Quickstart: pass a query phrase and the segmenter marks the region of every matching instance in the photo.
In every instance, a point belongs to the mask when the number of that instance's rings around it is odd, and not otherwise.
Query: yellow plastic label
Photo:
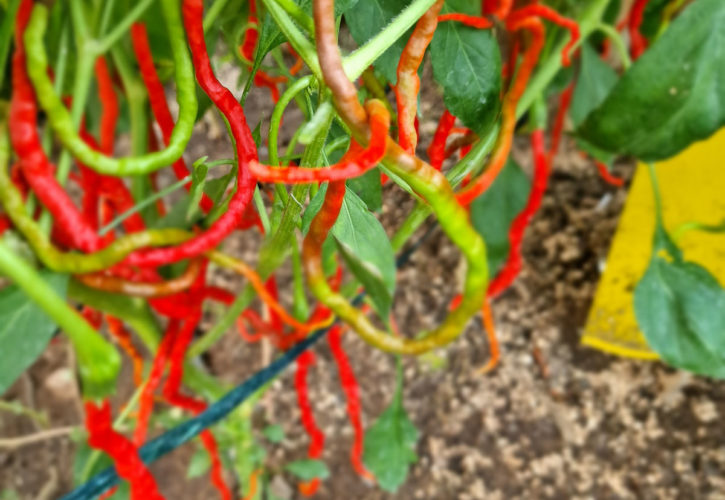
[[[613,241],[585,328],[582,343],[613,354],[640,359],[657,359],[657,355],[648,346],[644,337],[638,328],[633,308],[633,292],[638,282],[645,272],[651,256],[655,222],[655,211],[652,189],[646,165],[638,165],[621,219]],[[676,235],[678,228],[689,221],[718,226],[725,218],[725,129],[708,139],[695,144],[676,157],[658,164],[656,169],[663,201],[665,226],[671,235]],[[692,230],[684,232],[677,240],[678,246],[683,250],[685,259],[700,264],[713,274],[721,284],[725,283],[725,235]]]

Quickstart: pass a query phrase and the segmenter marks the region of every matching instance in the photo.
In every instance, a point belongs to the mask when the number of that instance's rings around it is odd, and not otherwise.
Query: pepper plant
[[[403,408],[400,368],[392,404],[365,433],[356,376],[341,342],[342,335],[359,335],[369,346],[397,356],[422,354],[452,343],[479,313],[489,342],[490,360],[480,371],[492,371],[500,358],[491,308],[524,266],[520,248],[528,223],[540,207],[565,129],[598,167],[603,181],[618,187],[624,183],[608,171],[614,157],[627,155],[651,162],[667,158],[714,133],[725,121],[724,3],[720,0],[634,0],[543,1],[483,0],[214,0],[66,1],[2,0],[0,34],[0,272],[10,280],[0,292],[0,336],[3,345],[0,391],[4,391],[40,354],[56,330],[67,336],[74,348],[86,412],[87,446],[79,448],[79,488],[64,498],[129,495],[133,498],[162,498],[147,464],[197,435],[203,448],[192,463],[191,475],[207,470],[221,498],[262,498],[268,486],[263,447],[251,430],[253,404],[288,364],[296,362],[295,385],[303,427],[309,435],[309,459],[288,464],[304,495],[313,495],[329,473],[321,460],[325,441],[307,391],[313,344],[325,335],[336,363],[354,433],[351,464],[360,477],[392,492],[402,483],[415,456],[416,430]],[[652,348],[671,365],[715,377],[725,376],[725,290],[703,267],[685,260],[658,217],[652,262],[635,293],[636,315]],[[442,323],[431,331],[409,332],[390,317],[396,270],[420,244],[419,227],[436,224],[460,251],[467,270]],[[234,389],[225,386],[196,361],[233,326],[241,342],[270,342],[280,353],[273,363]],[[195,124],[212,111],[222,116],[234,151],[233,158],[190,157],[188,144],[201,133]],[[384,184],[394,185],[415,200],[415,206],[390,240],[379,220]],[[114,423],[109,397],[116,388],[122,354],[132,359],[136,392]],[[262,233],[263,242],[254,265],[222,251],[222,242],[245,230]],[[441,113],[433,137],[418,130],[421,83],[436,85]],[[269,121],[248,124],[244,109],[251,86],[267,88],[274,104]],[[514,135],[529,136],[534,165],[532,181],[511,158]],[[245,285],[239,295],[208,282],[213,267],[232,270]],[[305,118],[287,143],[280,145],[280,128],[289,107],[298,106]],[[224,306],[211,329],[195,335],[210,301]],[[218,77],[230,65],[241,69],[240,88],[227,88]],[[276,275],[288,259],[294,272],[290,290],[279,290]],[[343,51],[337,41],[342,30],[351,36],[357,47]],[[166,409],[175,406],[192,416],[179,424]],[[434,83],[420,81],[424,64],[431,64]],[[113,467],[91,477],[103,463],[100,452],[112,460]],[[154,440],[147,437],[151,426],[170,428]],[[263,433],[271,442],[283,439],[278,428]],[[281,304],[280,296],[293,298],[291,311]],[[176,97],[173,112],[167,89]],[[152,356],[141,356],[140,343]]]

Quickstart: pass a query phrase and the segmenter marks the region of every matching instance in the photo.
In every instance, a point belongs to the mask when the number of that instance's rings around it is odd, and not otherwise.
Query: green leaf
[[[4,393],[13,383],[40,355],[46,347],[57,327],[55,323],[35,303],[28,299],[27,295],[15,285],[10,285],[0,290],[0,343],[2,347],[3,359],[0,365],[0,394]],[[65,274],[59,274],[47,272],[40,272],[43,277],[60,297],[66,297],[69,276]]]
[[[578,135],[597,147],[615,153],[635,155],[646,162],[671,157],[692,143],[710,136],[725,123],[725,29],[725,3],[720,0],[700,0],[691,4],[623,76],[600,107],[591,114],[578,131]]]
[[[304,481],[309,481],[318,478],[323,480],[329,478],[329,471],[326,465],[321,460],[307,459],[304,459],[291,462],[285,466],[285,469]]]
[[[396,390],[396,394],[390,405],[367,431],[365,435],[363,457],[364,464],[371,470],[381,488],[390,492],[394,492],[404,483],[407,476],[410,464],[414,463],[417,459],[415,448],[418,438],[418,431],[409,418],[403,406],[400,390]]]
[[[274,425],[269,425],[263,429],[263,435],[271,442],[275,443],[279,443],[283,441],[285,437],[284,431],[280,425],[276,424]]]
[[[382,225],[368,209],[363,201],[354,192],[347,190],[339,216],[330,233],[350,270],[366,289],[380,317],[387,318],[391,306],[395,285],[395,257],[388,238]],[[325,184],[312,199],[302,217],[302,233],[306,234],[313,218],[319,211],[323,203],[327,187]],[[331,253],[330,240],[329,236],[323,247],[323,257],[326,263],[334,263]],[[325,266],[326,275],[332,271],[329,267]]]
[[[509,249],[509,241],[508,234],[510,226],[514,219],[526,205],[530,190],[530,180],[520,167],[513,159],[509,159],[506,165],[489,189],[472,203],[470,210],[472,223],[486,243],[488,262],[491,275],[495,274],[508,257]]]
[[[655,36],[659,30],[661,24],[664,11],[668,4],[671,3],[670,0],[649,0],[645,8],[642,23],[640,27],[641,33],[647,38],[651,38]]]
[[[380,172],[378,168],[373,168],[361,176],[347,180],[347,187],[357,194],[359,198],[363,200],[369,210],[375,213],[382,208],[382,188]]]
[[[725,379],[725,290],[709,272],[699,265],[676,258],[670,261],[656,254],[650,262],[649,268],[635,289],[634,304],[637,321],[651,347],[669,364],[698,374]]]
[[[573,96],[569,113],[575,127],[579,126],[586,118],[590,112],[599,106],[605,99],[617,82],[619,78],[615,71],[601,59],[588,42],[581,47],[581,67]]]
[[[393,250],[383,227],[357,195],[348,189],[345,195],[339,217],[331,231],[337,242],[338,247],[350,270],[364,286],[381,318],[387,318],[392,304],[392,299],[395,287],[395,259]]]
[[[344,14],[345,21],[355,42],[360,46],[376,35],[396,17],[411,1],[405,0],[365,0],[358,2]],[[375,62],[374,67],[393,85],[397,80],[397,64],[412,29],[396,40]]]
[[[191,458],[188,466],[186,475],[187,479],[190,479],[202,476],[211,468],[211,461],[208,453],[205,449],[200,447],[194,453]]]
[[[443,97],[446,108],[472,130],[481,133],[488,129],[497,117],[500,107],[501,73],[501,57],[498,44],[490,30],[479,30],[454,22],[443,22],[438,27],[430,46],[434,78],[443,87]],[[472,2],[455,2],[448,0],[443,11],[465,12],[464,7]]]

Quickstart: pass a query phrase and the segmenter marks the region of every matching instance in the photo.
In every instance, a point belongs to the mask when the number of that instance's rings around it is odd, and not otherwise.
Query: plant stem
[[[601,22],[596,25],[596,31],[600,31],[602,33],[615,45],[622,65],[625,70],[631,66],[632,62],[623,38],[617,30],[610,25],[603,22]]]
[[[214,23],[221,12],[227,4],[229,0],[215,0],[208,9],[206,14],[203,20],[203,27],[204,33],[208,31]]]
[[[105,53],[126,34],[132,24],[138,20],[151,5],[154,0],[140,0],[134,7],[121,21],[116,24],[113,30],[96,43],[95,49],[97,55]]]

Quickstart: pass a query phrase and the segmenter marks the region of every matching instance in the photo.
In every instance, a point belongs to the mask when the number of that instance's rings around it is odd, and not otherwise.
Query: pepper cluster
[[[114,458],[118,475],[130,482],[132,498],[160,498],[155,481],[137,453],[146,441],[157,399],[195,415],[204,411],[208,403],[181,388],[191,376],[185,359],[200,354],[233,322],[244,342],[268,341],[281,351],[289,350],[312,331],[340,320],[328,334],[329,348],[336,363],[354,436],[350,462],[361,477],[375,481],[363,463],[363,429],[359,387],[341,338],[349,330],[373,346],[393,354],[421,354],[454,341],[479,311],[489,338],[491,359],[483,371],[494,368],[499,358],[490,301],[511,285],[522,267],[521,244],[526,227],[540,205],[563,130],[573,86],[563,92],[548,151],[545,145],[544,124],[535,122],[530,140],[534,158],[533,185],[526,206],[509,227],[510,253],[503,268],[490,282],[484,241],[470,222],[469,205],[492,186],[510,155],[521,100],[545,46],[545,20],[566,29],[570,35],[561,55],[561,64],[569,66],[581,37],[577,23],[534,1],[519,7],[511,0],[483,0],[480,16],[442,11],[444,0],[430,1],[405,44],[397,66],[393,108],[371,70],[361,74],[375,97],[362,102],[340,54],[335,0],[313,0],[312,17],[293,2],[264,2],[267,11],[291,16],[314,37],[314,45],[288,28],[286,54],[295,61],[279,73],[259,69],[260,22],[256,1],[247,2],[248,20],[233,50],[256,86],[268,88],[276,105],[271,121],[268,163],[262,162],[241,101],[220,81],[211,63],[203,0],[159,0],[171,60],[178,112],[172,113],[153,39],[158,29],[140,20],[150,2],[140,2],[111,34],[86,32],[82,2],[70,2],[76,30],[92,49],[99,112],[97,139],[87,123],[87,88],[66,96],[63,67],[49,65],[45,46],[50,12],[42,2],[20,0],[15,20],[11,94],[8,112],[9,137],[0,129],[0,233],[15,230],[32,249],[40,264],[53,271],[72,274],[83,315],[70,309],[52,313],[62,326],[84,324],[69,335],[79,352],[80,373],[84,385],[89,443]],[[349,181],[381,165],[385,171],[381,183],[391,179],[415,195],[459,249],[467,265],[464,284],[442,323],[435,329],[413,335],[391,334],[349,300],[358,283],[343,288],[343,266],[330,275],[327,242],[345,202]],[[465,174],[460,188],[443,170],[445,161],[457,153],[466,162],[482,139],[445,109],[427,151],[429,163],[417,156],[419,71],[440,22],[453,22],[483,30],[502,30],[511,47],[504,73],[500,126],[491,153]],[[184,158],[200,109],[197,86],[225,120],[235,153],[226,179],[231,183],[218,197],[204,190],[204,176],[211,163],[203,159],[189,167]],[[119,354],[98,332],[104,323],[112,337],[133,362],[134,381],[140,393],[132,440],[113,429],[108,395],[114,390]],[[308,389],[309,370],[316,364],[312,351],[299,356],[294,380],[303,426],[310,437],[309,458],[321,458],[325,437],[315,421]],[[157,173],[168,166],[190,200],[185,223],[159,225],[157,220],[170,212]],[[256,268],[219,249],[233,232],[256,229],[266,236]],[[276,147],[284,107],[295,99],[307,105],[309,123],[295,135],[281,160]],[[200,439],[211,458],[211,479],[223,499],[234,496],[225,481],[215,435],[207,428]],[[276,272],[291,252],[295,271],[295,307],[291,313],[280,302]],[[194,337],[202,321],[205,300],[227,306],[225,320],[194,345]],[[248,284],[241,294],[207,283],[209,264],[237,273]],[[116,156],[123,96],[131,123],[131,155]],[[300,222],[301,203],[325,185],[324,200],[306,229]],[[634,57],[640,54],[645,41],[636,38],[645,2],[637,2],[630,19]],[[332,120],[345,136],[324,148]],[[302,494],[313,494],[321,483],[317,478],[298,485]],[[140,338],[154,356],[148,367],[135,343]],[[80,187],[80,208],[65,184],[69,179]],[[118,41],[129,30],[132,63]],[[309,314],[303,281],[318,303]],[[62,151],[57,165],[50,160],[53,138]],[[258,469],[249,478],[250,499],[255,493]],[[327,155],[348,147],[338,162],[330,162]],[[293,153],[298,140],[307,145],[301,158]],[[315,112],[310,102],[310,88],[320,99]],[[312,74],[295,79],[305,63]],[[256,295],[261,309],[249,306]],[[296,231],[304,237],[298,249]]]

